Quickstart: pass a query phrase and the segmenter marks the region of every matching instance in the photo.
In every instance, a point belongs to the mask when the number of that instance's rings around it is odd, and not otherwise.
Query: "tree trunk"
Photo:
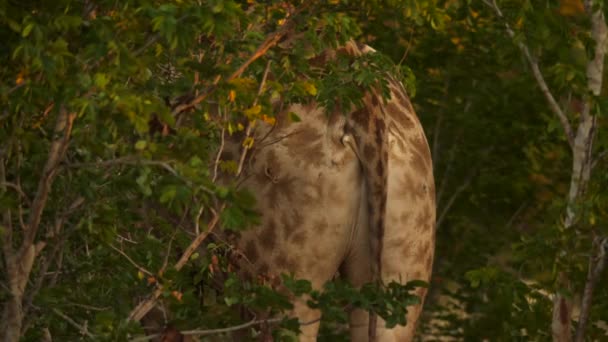
[[[584,104],[572,149],[573,157],[571,180],[567,203],[566,216],[564,224],[565,228],[571,228],[579,218],[579,209],[580,201],[586,190],[591,174],[593,141],[596,127],[596,113],[591,113],[592,99],[586,98]],[[606,22],[601,7],[594,11],[591,0],[585,0],[585,8],[591,19],[592,27],[592,36],[596,44],[594,58],[587,64],[587,85],[591,93],[596,96],[600,95],[602,85],[604,58],[606,50],[607,36]],[[571,301],[560,293],[556,293],[554,298],[552,326],[553,341],[558,342],[568,342],[572,341],[571,324]],[[568,283],[567,276],[560,276],[557,283],[563,287]],[[577,335],[584,334],[578,331]]]

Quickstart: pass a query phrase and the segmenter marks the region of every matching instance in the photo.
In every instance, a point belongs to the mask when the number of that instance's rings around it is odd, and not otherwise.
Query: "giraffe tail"
[[[388,182],[388,131],[387,118],[381,103],[382,98],[373,91],[366,95],[364,102],[364,107],[352,113],[347,117],[346,130],[354,139],[353,149],[357,155],[363,171],[367,189],[367,207],[369,220],[370,250],[372,258],[371,267],[372,282],[377,285],[382,285],[382,263],[383,241],[386,221],[385,217],[387,204]],[[368,332],[370,342],[374,341],[376,336],[377,314],[370,313]]]

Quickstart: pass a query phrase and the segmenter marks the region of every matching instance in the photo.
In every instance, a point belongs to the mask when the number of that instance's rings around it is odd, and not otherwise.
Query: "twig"
[[[73,168],[90,167],[98,167],[118,165],[136,165],[157,166],[162,168],[191,187],[199,189],[209,194],[215,194],[212,190],[201,185],[193,185],[190,181],[179,174],[169,163],[176,161],[172,160],[167,160],[163,161],[142,159],[135,156],[128,156],[114,159],[95,162],[73,163],[67,164],[67,167]]]
[[[528,47],[522,42],[517,42],[517,45],[523,54],[528,63],[531,68],[538,85],[539,86],[551,109],[560,121],[569,144],[572,149],[574,146],[574,132],[566,116],[555,99],[548,87],[537,62],[530,52]],[[508,34],[512,39],[515,38],[515,33],[505,19],[502,12],[498,6],[495,0],[482,0],[485,4],[494,10],[499,18],[504,21],[505,28]]]
[[[27,195],[22,189],[19,185],[9,182],[0,182],[0,187],[4,187],[11,188],[16,191],[19,195],[25,199],[28,204],[32,203],[31,202]]]
[[[209,222],[207,230],[196,237],[187,248],[179,260],[174,266],[177,271],[181,270],[194,252],[213,230],[219,221],[219,217],[225,206],[225,203],[221,208],[219,212],[215,214],[211,221]],[[158,298],[162,293],[162,288],[157,288],[151,296],[151,297],[142,302],[129,313],[128,320],[139,321],[153,308]]]
[[[221,140],[220,147],[217,153],[214,165],[214,174],[212,180],[214,184],[216,180],[218,175],[218,169],[220,161],[221,155],[223,152],[224,147],[225,143],[225,128],[222,128],[221,133]]]
[[[73,306],[82,308],[87,310],[96,311],[107,311],[112,309],[112,307],[98,307],[90,305],[82,304],[78,303],[66,302],[62,304],[68,306]]]
[[[268,319],[258,320],[254,319],[248,322],[238,325],[225,328],[212,329],[208,329],[200,330],[201,329],[183,331],[179,332],[183,335],[188,336],[207,336],[212,335],[232,332],[245,329],[253,326],[265,324],[274,324],[279,323],[285,319],[283,318],[274,318]],[[133,342],[141,342],[151,340],[160,337],[160,334],[154,334],[136,338],[130,341]],[[305,322],[300,322],[299,325],[302,326],[310,325],[319,322],[322,318],[318,318],[313,320]]]
[[[200,234],[200,224],[199,222],[205,207],[206,206],[202,205],[201,206],[195,218],[194,224],[195,228],[195,232],[197,236],[198,235]]]
[[[268,50],[277,44],[284,36],[288,34],[293,25],[293,19],[296,15],[304,10],[311,5],[315,1],[307,1],[296,11],[295,11],[283,26],[277,31],[269,35],[249,58],[235,71],[226,79],[226,83],[236,78],[241,76],[244,71],[255,61],[266,54]],[[188,102],[176,106],[172,111],[172,115],[175,116],[182,112],[192,108],[203,101],[216,90],[216,86],[219,81],[219,77],[210,89]]]
[[[124,252],[110,244],[108,246],[120,254],[124,257],[134,266],[140,271],[143,273],[144,273],[149,276],[154,276],[151,272],[147,270],[143,267],[139,265]]]
[[[437,229],[439,229],[451,207],[460,194],[469,187],[473,179],[476,174],[475,170],[473,170],[466,179],[463,184],[456,189],[452,194],[441,212],[441,213],[437,219],[436,224]]]
[[[579,320],[575,335],[574,342],[583,342],[592,303],[593,292],[605,268],[608,261],[608,237],[599,238],[595,238],[594,245],[598,251],[596,256],[592,254],[589,259],[588,275],[584,290],[580,311]]]
[[[266,65],[262,80],[261,81],[259,86],[257,95],[253,103],[254,106],[258,103],[259,97],[262,93],[265,85],[270,68],[271,61],[269,60]],[[243,145],[243,151],[241,154],[237,170],[236,177],[238,178],[242,172],[245,159],[247,155],[248,150],[250,149],[250,145]],[[249,122],[246,132],[245,140],[250,138],[252,131],[254,127],[255,121],[253,122]]]
[[[79,324],[69,317],[58,310],[54,308],[51,310],[56,314],[62,318],[67,322],[74,327],[78,329],[81,334],[85,335],[90,338],[95,338],[95,336],[89,332],[87,328],[86,327]]]
[[[58,166],[66,151],[76,113],[69,113],[62,108],[57,119],[54,131],[59,138],[53,141],[50,147],[49,154],[40,179],[37,192],[31,206],[30,213],[27,224],[28,230],[25,232],[22,247],[21,254],[24,255],[26,250],[33,242],[37,232],[41,218],[51,187]]]
[[[163,274],[165,271],[167,267],[171,249],[173,241],[177,232],[175,230],[168,244],[166,254],[165,252],[165,257],[163,261],[163,265],[162,265],[160,270],[159,270],[158,274]]]

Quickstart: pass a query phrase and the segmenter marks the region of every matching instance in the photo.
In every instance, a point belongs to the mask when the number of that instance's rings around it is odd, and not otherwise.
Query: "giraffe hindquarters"
[[[413,280],[430,281],[432,269],[434,250],[435,201],[433,176],[430,168],[417,168],[411,167],[414,154],[425,153],[401,147],[406,145],[391,144],[391,152],[389,160],[388,191],[386,214],[386,224],[383,242],[382,263],[382,280],[384,284],[394,281],[404,284]],[[341,268],[341,274],[356,287],[372,281],[371,264],[374,260],[371,255],[369,245],[368,214],[366,210],[360,210],[354,237],[349,253]],[[416,306],[408,306],[407,325],[388,329],[380,318],[376,332],[378,342],[405,342],[413,340],[417,322],[422,310],[422,303]],[[368,342],[368,313],[361,310],[356,310],[351,313],[350,320],[351,341]],[[418,288],[415,293],[423,302],[426,295],[426,289]]]
[[[354,286],[359,287],[372,281],[371,263],[374,261],[371,255],[368,241],[369,237],[367,210],[360,210],[350,251],[340,270],[342,276]],[[391,329],[386,328],[384,320],[378,317],[376,335],[376,342],[397,342],[409,341],[413,339],[416,323],[421,310],[421,305],[414,307],[408,307],[407,326],[398,326]],[[368,342],[368,334],[369,314],[364,310],[356,309],[351,312],[349,317],[350,337],[351,342]],[[414,278],[409,277],[408,266],[402,258],[394,261],[390,261],[383,257],[383,282],[398,281],[404,283]],[[398,251],[398,246],[386,246],[386,240],[384,255],[395,255]],[[395,236],[389,230],[389,236]],[[365,207],[363,202],[362,207]]]

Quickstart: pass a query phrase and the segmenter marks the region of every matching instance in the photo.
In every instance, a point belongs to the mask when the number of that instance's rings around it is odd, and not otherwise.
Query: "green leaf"
[[[140,140],[136,142],[135,147],[136,150],[140,150],[140,151],[145,149],[147,145],[147,141],[144,140]]]
[[[301,122],[301,118],[295,113],[290,111],[288,114],[288,119],[292,122]]]
[[[166,186],[162,191],[159,200],[162,203],[167,203],[174,199],[177,193],[177,187],[172,185],[170,186]]]
[[[34,23],[28,23],[23,29],[22,33],[22,37],[26,38],[27,37],[28,37],[35,25]]]

